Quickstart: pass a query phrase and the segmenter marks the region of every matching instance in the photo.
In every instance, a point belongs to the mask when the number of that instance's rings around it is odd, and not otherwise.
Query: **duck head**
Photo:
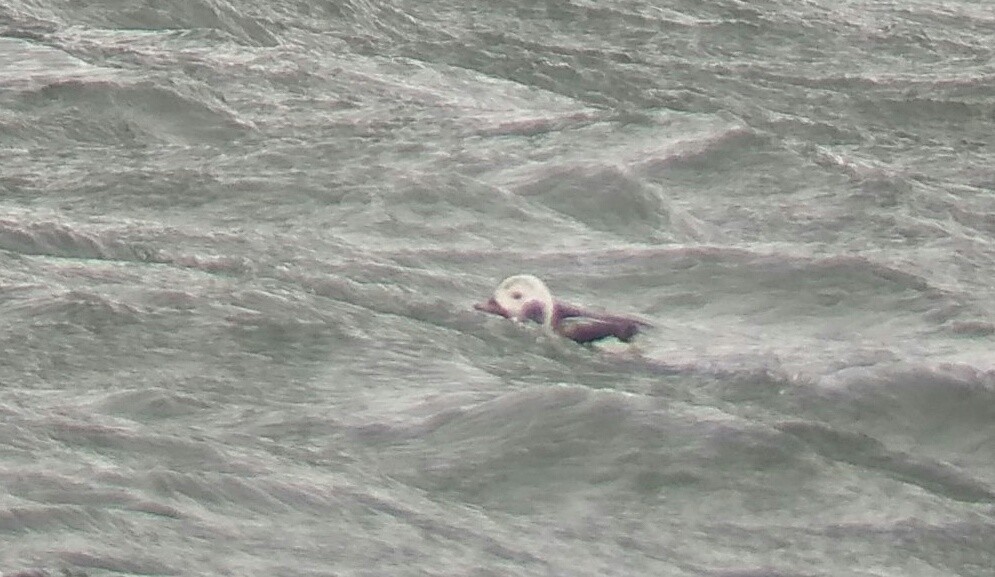
[[[555,302],[551,293],[543,281],[532,275],[516,275],[507,278],[500,283],[489,300],[475,305],[474,308],[481,311],[499,315],[518,321],[532,320],[543,325],[548,328],[552,328]]]

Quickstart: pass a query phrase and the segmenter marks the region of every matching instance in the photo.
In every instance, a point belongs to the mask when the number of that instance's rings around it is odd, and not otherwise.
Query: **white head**
[[[532,275],[515,275],[505,279],[499,284],[490,300],[477,306],[478,310],[495,313],[519,321],[529,319],[539,321],[547,328],[552,328],[553,317],[555,302],[551,293],[545,284],[538,278]]]

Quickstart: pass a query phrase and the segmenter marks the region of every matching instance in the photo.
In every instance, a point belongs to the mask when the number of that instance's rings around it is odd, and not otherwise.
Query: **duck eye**
[[[513,299],[518,300],[522,298],[522,293],[519,292],[515,292],[511,295]]]

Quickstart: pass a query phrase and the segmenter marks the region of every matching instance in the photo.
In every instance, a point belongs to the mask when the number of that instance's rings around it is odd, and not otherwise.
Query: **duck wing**
[[[648,323],[635,318],[589,311],[577,306],[566,303],[557,303],[557,313],[554,325],[559,333],[579,343],[586,343],[609,337],[614,337],[623,342],[630,342],[642,328],[652,326]]]

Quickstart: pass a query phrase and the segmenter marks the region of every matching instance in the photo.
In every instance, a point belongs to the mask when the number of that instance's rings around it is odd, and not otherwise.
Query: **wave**
[[[865,475],[877,475],[880,485],[896,482],[918,487],[945,498],[969,503],[995,503],[995,480],[974,476],[984,468],[985,459],[959,466],[931,457],[927,451],[910,452],[890,447],[867,433],[840,429],[816,418],[762,419],[737,415],[736,410],[688,404],[673,399],[563,383],[551,386],[526,387],[470,404],[464,396],[453,397],[450,404],[420,421],[377,422],[376,415],[366,414],[368,421],[354,432],[388,458],[392,472],[425,489],[460,492],[461,497],[516,511],[520,502],[536,508],[558,500],[548,489],[552,485],[572,495],[610,484],[617,495],[690,494],[718,492],[729,483],[768,502],[778,500],[777,487],[786,482],[796,488],[833,474],[834,462],[855,466]]]
[[[245,135],[251,130],[251,125],[242,121],[215,96],[188,86],[166,82],[109,80],[61,80],[47,84],[39,89],[20,94],[21,123],[20,137],[26,140],[130,145],[156,143],[181,144],[226,142]]]
[[[138,262],[154,262],[158,260],[156,252],[147,244],[129,242],[121,239],[123,229],[82,227],[75,223],[52,220],[25,220],[16,216],[0,217],[0,249],[23,255],[39,255],[63,258],[112,260]]]

